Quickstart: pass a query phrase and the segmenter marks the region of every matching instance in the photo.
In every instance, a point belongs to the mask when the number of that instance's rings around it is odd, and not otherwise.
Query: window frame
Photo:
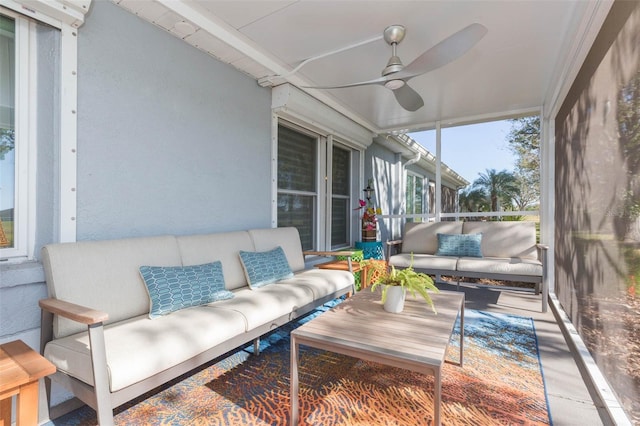
[[[354,189],[352,184],[353,174],[353,149],[338,141],[334,137],[330,136],[330,142],[327,151],[332,153],[327,159],[327,198],[329,201],[326,209],[327,213],[326,236],[327,234],[327,246],[334,250],[351,246],[353,227],[352,221],[349,212],[351,211],[348,206],[355,205],[354,198]],[[333,193],[333,152],[334,148],[346,151],[348,156],[349,172],[348,180],[349,186],[347,195]],[[347,200],[346,222],[347,230],[346,228],[347,242],[334,245],[332,240],[333,230],[333,203],[334,199]]]
[[[423,215],[429,212],[428,202],[428,198],[426,193],[425,188],[427,188],[429,183],[426,177],[417,173],[407,170],[405,178],[405,191],[404,195],[405,205],[405,214]],[[421,205],[422,207],[420,212],[414,211],[415,207],[415,184],[417,180],[420,180],[422,186],[421,195]],[[412,201],[411,209],[408,203],[409,199],[409,187],[408,182],[409,178],[413,180],[413,184],[411,188],[412,192],[410,199]],[[410,209],[412,213],[408,213]]]
[[[0,8],[0,13],[15,21],[15,72],[14,127],[15,131],[14,152],[14,217],[13,248],[0,248],[0,258],[15,261],[33,257],[33,248],[35,244],[35,200],[36,190],[35,186],[36,176],[37,81],[37,52],[35,43],[36,31],[36,24],[30,20],[5,8]]]

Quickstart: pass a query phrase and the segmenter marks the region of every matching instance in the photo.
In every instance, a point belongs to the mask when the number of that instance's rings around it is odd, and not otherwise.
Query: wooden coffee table
[[[298,395],[299,388],[298,373],[299,344],[309,346],[412,371],[434,375],[434,425],[440,425],[441,386],[441,375],[447,349],[458,317],[460,317],[460,351],[459,366],[463,365],[464,309],[464,293],[444,291],[431,295],[437,310],[436,316],[424,300],[407,297],[404,310],[400,313],[387,313],[381,305],[379,292],[362,291],[298,328],[291,333],[291,425],[297,425],[299,416]]]

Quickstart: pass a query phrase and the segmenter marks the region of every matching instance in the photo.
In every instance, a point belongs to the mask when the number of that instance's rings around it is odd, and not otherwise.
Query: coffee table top
[[[464,293],[445,291],[431,294],[438,314],[433,312],[428,304],[419,296],[415,300],[408,293],[402,313],[390,313],[385,311],[380,300],[380,293],[363,290],[330,310],[320,315],[292,332],[297,342],[355,356],[371,355],[363,358],[400,361],[402,367],[441,366],[444,361],[449,342],[458,316],[464,305]]]

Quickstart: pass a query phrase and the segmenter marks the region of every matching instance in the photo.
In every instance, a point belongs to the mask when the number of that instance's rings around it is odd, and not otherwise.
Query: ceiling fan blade
[[[394,78],[403,79],[408,79],[428,72],[443,66],[453,61],[468,51],[484,37],[488,32],[487,28],[480,24],[474,23],[455,33],[437,44],[419,56],[402,70],[394,74]]]
[[[418,110],[425,104],[422,98],[416,91],[406,84],[403,85],[403,86],[397,89],[393,90],[396,99],[401,106],[405,109],[412,112]]]
[[[379,84],[383,85],[388,79],[388,78],[384,76],[372,80],[341,85],[325,86],[302,86],[303,88],[322,89],[332,89],[345,88],[359,86],[368,85]]]

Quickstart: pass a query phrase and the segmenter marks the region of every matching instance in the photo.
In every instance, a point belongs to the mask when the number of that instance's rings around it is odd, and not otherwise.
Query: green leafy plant
[[[417,294],[421,295],[434,312],[437,314],[433,301],[427,291],[439,292],[438,288],[436,287],[432,278],[428,275],[423,273],[417,272],[413,269],[413,255],[412,253],[410,266],[403,269],[396,269],[393,265],[389,266],[377,263],[372,265],[379,273],[378,277],[371,287],[371,291],[375,291],[378,286],[382,284],[382,303],[386,301],[389,286],[401,286],[415,298]]]

